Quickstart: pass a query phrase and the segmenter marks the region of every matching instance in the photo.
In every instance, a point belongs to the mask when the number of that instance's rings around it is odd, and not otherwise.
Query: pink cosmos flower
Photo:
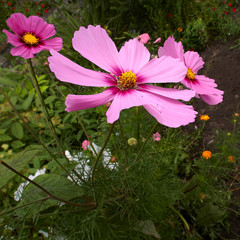
[[[59,37],[48,39],[47,38],[54,36],[56,32],[53,25],[46,22],[41,18],[37,16],[31,16],[28,18],[23,15],[24,14],[18,13],[14,13],[8,18],[7,23],[9,27],[15,34],[12,33],[6,30],[1,30],[8,36],[8,42],[15,46],[15,47],[11,49],[11,54],[14,56],[20,56],[26,59],[34,57],[34,54],[39,52],[43,50],[48,50],[53,49],[57,51],[61,50],[62,46],[62,39]]]
[[[65,103],[67,107],[66,111],[70,112],[94,107],[102,105],[112,101],[112,102],[106,113],[108,123],[114,123],[119,117],[121,110],[141,105],[162,124],[171,127],[178,127],[194,121],[196,113],[192,107],[176,100],[179,99],[186,101],[190,100],[196,93],[189,90],[180,91],[175,89],[169,89],[151,85],[148,83],[155,83],[178,82],[182,80],[186,74],[186,67],[177,59],[166,56],[159,58],[150,60],[150,54],[146,47],[135,38],[126,42],[119,52],[114,43],[108,35],[105,29],[98,26],[95,27],[90,25],[88,28],[80,27],[79,31],[76,31],[72,40],[74,49],[78,51],[81,55],[91,61],[107,72],[102,72],[86,69],[73,62],[57,52],[53,50],[50,51],[52,55],[48,60],[51,71],[55,73],[56,77],[61,81],[84,86],[99,87],[107,87],[104,91],[98,94],[90,95],[68,95]]]
[[[152,135],[154,136],[152,136],[154,141],[160,141],[161,139],[161,135],[157,132]]]
[[[150,40],[150,36],[146,33],[144,33],[140,35],[136,38],[139,39],[140,39],[139,42],[145,44]]]
[[[87,150],[89,145],[90,144],[88,140],[84,140],[82,143],[82,148],[85,150]]]
[[[203,75],[197,75],[198,70],[203,67],[204,63],[202,59],[197,52],[191,51],[184,52],[183,46],[181,42],[177,43],[173,37],[169,37],[165,42],[163,47],[159,47],[158,53],[159,57],[164,56],[171,56],[175,58],[180,59],[186,65],[187,69],[187,73],[181,82],[188,88],[194,90],[198,94],[199,94],[203,101],[204,101],[210,105],[214,105],[219,103],[223,101],[223,96],[222,96],[224,92],[216,89],[217,85],[214,80],[207,77]]]

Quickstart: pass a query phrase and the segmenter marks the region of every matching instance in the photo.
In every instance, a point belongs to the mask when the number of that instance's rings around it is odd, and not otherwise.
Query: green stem
[[[156,127],[157,127],[158,123],[159,122],[156,122],[152,129],[150,131],[145,141],[142,145],[135,160],[134,161],[127,169],[128,171],[139,159],[139,157],[142,152],[142,151],[146,144],[148,140],[151,136]]]
[[[58,146],[61,150],[63,154],[64,155],[67,162],[69,163],[69,161],[67,157],[66,157],[64,153],[65,151],[62,145],[61,145],[57,136],[57,134],[53,125],[46,107],[45,104],[37,79],[32,65],[31,59],[27,59],[27,60],[29,71],[31,75],[32,82],[37,93],[44,116],[48,126],[51,131]]]
[[[1,88],[0,87],[0,91],[1,93],[7,101],[10,104],[14,111],[17,115],[22,121],[26,129],[29,131],[39,144],[43,146],[43,147],[47,152],[56,162],[66,173],[66,174],[70,176],[70,174],[65,168],[49,150],[47,147],[38,137],[32,130],[26,122],[27,117],[23,118],[23,117],[17,110],[14,105],[13,105],[11,101]],[[71,180],[75,181],[74,179]],[[28,119],[27,121],[29,121]]]
[[[202,132],[205,126],[206,122],[207,121],[204,121],[202,127],[201,128],[198,132],[194,139],[183,149],[186,150],[187,150],[189,146],[190,146],[198,139]]]
[[[48,196],[43,198],[42,198],[35,201],[30,202],[16,207],[10,209],[10,210],[0,213],[0,216],[10,213],[18,209],[23,208],[36,203],[41,202],[42,202],[46,201],[52,197]]]
[[[81,125],[81,129],[82,128],[84,133],[86,137],[89,142],[89,143],[95,154],[96,157],[98,155],[92,143],[91,139],[90,139],[85,127],[82,121],[82,120],[76,112],[76,116],[78,120],[80,125]]]
[[[190,228],[187,222],[180,212],[175,209],[174,207],[170,206],[168,207],[173,210],[182,220],[188,231],[190,231]]]
[[[94,176],[97,164],[107,144],[110,138],[112,131],[113,131],[114,123],[112,123],[110,128],[108,134],[104,143],[97,157],[94,165],[92,171],[91,183],[93,188],[94,198],[95,203],[97,206],[96,190],[95,191],[94,180]]]
[[[125,169],[124,167],[125,171],[128,166],[128,161],[126,149],[126,141],[124,133],[122,127],[121,123],[120,118],[118,119],[120,131],[122,139],[123,146],[124,150],[125,160]]]
[[[93,203],[81,204],[73,202],[63,199],[62,198],[55,195],[51,193],[43,187],[37,183],[25,176],[16,170],[14,169],[6,163],[4,161],[0,160],[0,164],[4,165],[6,167],[13,172],[20,176],[34,185],[38,188],[40,189],[47,194],[49,198],[52,198],[61,202],[63,202],[69,205],[81,207],[88,207],[90,206],[95,207],[95,205]]]

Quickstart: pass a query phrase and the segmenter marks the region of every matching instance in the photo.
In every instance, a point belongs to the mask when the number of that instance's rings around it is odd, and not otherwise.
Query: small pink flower
[[[140,39],[140,43],[146,44],[150,39],[150,36],[146,33],[144,33],[140,35],[136,38],[139,39]]]
[[[154,136],[152,136],[154,141],[160,141],[161,139],[161,135],[157,132],[152,135]]]
[[[232,5],[232,3],[228,3],[229,7],[233,6]]]
[[[8,1],[8,6],[11,6],[13,4],[9,2]]]
[[[41,4],[41,8],[44,8],[46,6],[43,4]]]
[[[82,148],[85,150],[87,150],[89,145],[90,144],[88,140],[84,140],[82,143]]]
[[[111,162],[115,162],[116,161],[116,157],[114,156],[111,157]]]
[[[210,105],[215,105],[223,101],[223,96],[222,96],[224,92],[217,89],[217,85],[214,80],[207,77],[203,75],[197,75],[197,72],[203,67],[204,63],[202,59],[197,52],[192,51],[188,51],[184,53],[184,49],[181,42],[176,42],[173,37],[169,37],[165,42],[163,47],[159,47],[158,53],[159,57],[164,56],[171,56],[177,58],[185,64],[187,68],[187,74],[181,82],[184,85],[188,88],[196,92],[196,94],[199,94],[203,101]]]
[[[43,12],[48,13],[48,9],[44,9],[46,10]]]
[[[60,37],[49,39],[48,38],[52,37],[56,32],[53,25],[46,22],[41,18],[37,16],[31,16],[28,18],[23,15],[24,14],[18,13],[13,13],[7,20],[8,27],[14,32],[12,33],[6,30],[1,30],[8,36],[8,42],[15,46],[11,50],[11,54],[14,56],[20,56],[26,59],[34,57],[34,54],[39,52],[43,50],[49,50],[53,49],[57,51],[60,51],[62,47],[62,40]]]
[[[232,8],[232,12],[236,12],[236,8]]]
[[[158,38],[154,41],[154,44],[161,42],[161,38],[160,37]]]

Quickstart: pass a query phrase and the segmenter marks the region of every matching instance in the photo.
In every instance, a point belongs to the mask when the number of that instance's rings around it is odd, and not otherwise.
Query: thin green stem
[[[190,231],[190,228],[186,220],[179,211],[174,208],[175,207],[169,206],[169,208],[173,210],[182,220],[188,231]]]
[[[94,178],[96,167],[101,156],[110,138],[112,131],[113,131],[114,123],[112,123],[110,128],[108,134],[104,143],[97,157],[94,165],[92,171],[91,183],[93,188],[94,198],[95,204],[97,205],[96,191],[95,188],[94,182]]]
[[[31,75],[32,82],[37,93],[38,99],[39,99],[42,110],[47,124],[53,135],[56,142],[58,146],[61,150],[63,154],[64,155],[67,162],[69,163],[69,161],[67,157],[66,157],[64,153],[65,151],[58,138],[57,134],[53,125],[44,101],[39,84],[34,71],[32,64],[31,59],[27,59],[27,60],[29,71]]]
[[[0,91],[1,93],[7,101],[10,104],[14,111],[17,115],[22,121],[26,129],[29,131],[39,144],[43,146],[43,147],[47,152],[66,173],[66,174],[70,176],[70,174],[65,168],[49,150],[48,148],[38,137],[32,130],[27,123],[29,121],[25,116],[25,118],[20,114],[12,103],[11,101],[2,89],[0,87]],[[74,182],[74,179],[73,180]]]
[[[48,196],[28,203],[12,208],[7,211],[0,213],[0,216],[10,213],[18,209],[23,208],[36,203],[47,201],[47,200],[53,198],[50,196]]]
[[[82,128],[85,135],[90,144],[91,147],[95,154],[96,157],[98,155],[92,143],[91,139],[90,139],[85,127],[82,120],[76,112],[76,116],[78,120],[80,125],[81,125],[81,129]]]
[[[127,169],[128,171],[139,159],[139,157],[142,152],[142,151],[144,148],[147,142],[151,136],[156,127],[157,127],[158,123],[159,122],[156,122],[152,129],[150,131],[146,139],[142,145],[135,160],[134,161]]]
[[[122,142],[124,150],[125,162],[125,169],[124,167],[125,171],[128,166],[128,161],[126,149],[126,141],[124,133],[122,127],[121,122],[119,117],[118,121],[119,123],[120,135],[121,133]]]
[[[34,185],[38,188],[40,189],[48,195],[48,197],[50,197],[61,202],[63,202],[69,205],[81,207],[87,207],[92,206],[90,207],[95,207],[95,206],[92,202],[90,203],[85,204],[81,204],[73,202],[63,199],[62,198],[57,196],[53,194],[43,187],[34,181],[25,176],[16,170],[14,169],[5,162],[1,160],[0,159],[0,164],[2,164],[3,165],[16,174],[20,176]]]

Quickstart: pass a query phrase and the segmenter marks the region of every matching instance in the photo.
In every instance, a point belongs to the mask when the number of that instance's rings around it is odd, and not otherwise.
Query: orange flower
[[[232,155],[228,157],[228,161],[234,163],[235,161],[234,155],[233,157]]]
[[[183,31],[183,28],[182,27],[178,27],[178,31],[181,32]]]
[[[200,118],[200,120],[207,121],[211,118],[207,115],[201,115]]]
[[[212,153],[209,151],[205,151],[202,153],[202,157],[206,159],[208,159],[212,157]]]
[[[203,193],[200,193],[201,200],[202,199],[203,199],[207,196]]]

